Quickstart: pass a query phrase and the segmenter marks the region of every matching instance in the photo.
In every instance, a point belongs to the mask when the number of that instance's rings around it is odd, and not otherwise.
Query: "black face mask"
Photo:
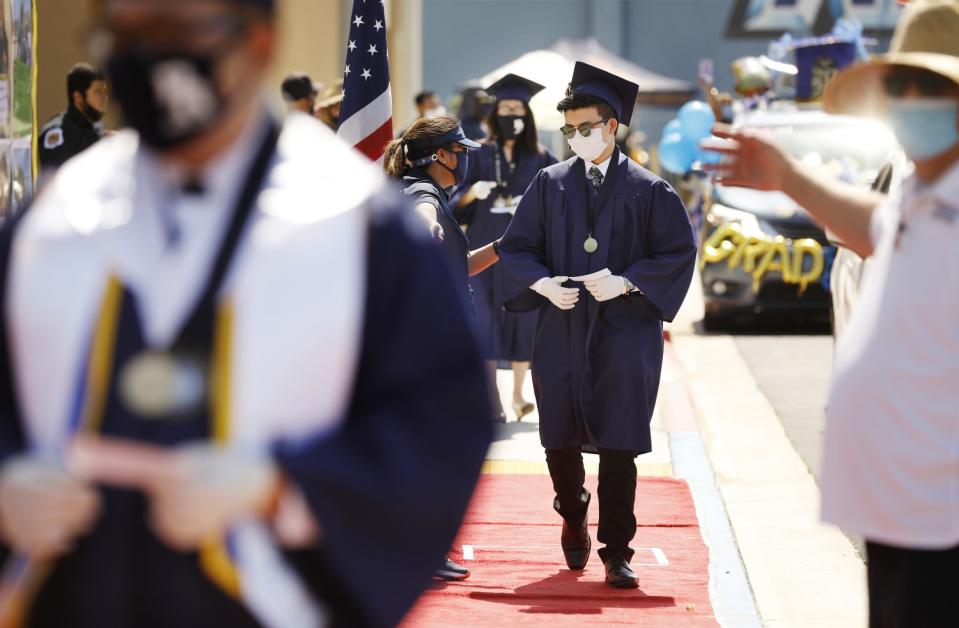
[[[198,56],[182,53],[159,55],[135,52],[116,55],[108,61],[107,68],[115,96],[123,111],[126,122],[139,133],[143,142],[150,147],[162,150],[182,145],[208,132],[221,118],[226,108],[226,99],[217,87],[214,69],[218,57],[214,55]]]
[[[525,129],[525,120],[523,116],[497,116],[497,125],[502,139],[507,140],[514,139],[522,135]]]
[[[94,123],[100,122],[102,119],[104,114],[89,104],[88,102],[84,101],[81,111],[85,117],[89,120]]]

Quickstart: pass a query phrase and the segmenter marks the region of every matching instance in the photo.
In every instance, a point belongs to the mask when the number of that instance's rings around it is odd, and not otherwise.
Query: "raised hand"
[[[713,131],[713,135],[727,141],[720,144],[706,140],[702,146],[708,150],[722,154],[726,157],[718,164],[707,164],[706,168],[713,176],[716,183],[727,186],[751,188],[766,191],[778,191],[784,189],[794,168],[794,161],[775,141],[771,136],[752,130],[733,131],[726,125],[717,125]]]

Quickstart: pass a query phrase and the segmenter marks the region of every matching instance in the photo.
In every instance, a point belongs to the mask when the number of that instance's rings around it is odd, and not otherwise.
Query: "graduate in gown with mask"
[[[533,378],[540,411],[540,433],[556,495],[554,507],[564,520],[561,543],[569,569],[584,569],[592,544],[587,527],[587,508],[591,497],[584,485],[583,450],[599,453],[599,541],[606,545],[598,551],[605,567],[607,584],[619,588],[637,587],[639,582],[629,565],[633,552],[629,545],[636,532],[634,505],[636,481],[635,456],[651,451],[650,424],[658,391],[663,355],[663,322],[675,318],[693,278],[697,248],[693,231],[681,200],[667,183],[622,155],[615,145],[616,130],[630,122],[639,86],[582,62],[576,64],[566,98],[557,105],[567,120],[563,130],[576,157],[543,170],[532,180],[500,245],[501,263],[509,274],[525,288],[506,304],[510,310],[539,312],[533,354]]]
[[[425,588],[458,530],[492,435],[484,371],[459,282],[453,282],[437,249],[383,173],[309,116],[293,116],[282,130],[269,114],[262,89],[278,43],[275,0],[115,0],[99,4],[103,63],[130,128],[102,141],[61,168],[32,207],[0,232],[0,624],[38,626],[205,626],[303,628],[322,626],[396,626]]]
[[[469,173],[451,201],[460,223],[467,226],[470,241],[475,245],[485,245],[500,239],[506,230],[523,194],[538,171],[558,161],[540,142],[529,101],[545,87],[515,74],[508,74],[485,90],[497,98],[487,124],[491,131],[483,146],[471,156]],[[498,361],[511,362],[514,378],[512,401],[512,410],[518,421],[536,408],[522,396],[532,351],[535,314],[509,312],[502,307],[513,291],[509,277],[501,267],[495,266],[473,279],[478,316],[485,341],[485,356],[489,363],[492,385],[494,411],[501,421],[505,419],[496,385],[496,372]]]

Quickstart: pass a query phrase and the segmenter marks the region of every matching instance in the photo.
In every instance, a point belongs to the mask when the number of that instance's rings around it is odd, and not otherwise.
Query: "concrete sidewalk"
[[[770,627],[811,628],[854,628],[867,625],[867,604],[864,566],[851,542],[839,530],[819,523],[819,490],[811,474],[792,446],[768,400],[760,392],[752,375],[729,337],[702,337],[673,333],[674,346],[685,373],[703,439],[748,577],[763,624]]]

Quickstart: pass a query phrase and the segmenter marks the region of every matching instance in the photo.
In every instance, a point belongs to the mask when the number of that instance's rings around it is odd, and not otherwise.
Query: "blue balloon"
[[[673,173],[682,174],[688,172],[696,156],[697,149],[695,143],[685,140],[680,133],[674,132],[664,137],[659,146],[659,161],[663,168]]]
[[[696,143],[710,136],[716,120],[713,111],[707,104],[700,101],[690,101],[681,108],[678,115],[681,127],[680,132],[686,141]]]
[[[711,164],[713,165],[718,164],[722,161],[724,154],[699,147],[697,150],[696,160],[704,164]]]
[[[679,120],[674,118],[667,123],[663,128],[661,136],[664,137],[672,133],[676,133],[681,132],[681,124]]]

